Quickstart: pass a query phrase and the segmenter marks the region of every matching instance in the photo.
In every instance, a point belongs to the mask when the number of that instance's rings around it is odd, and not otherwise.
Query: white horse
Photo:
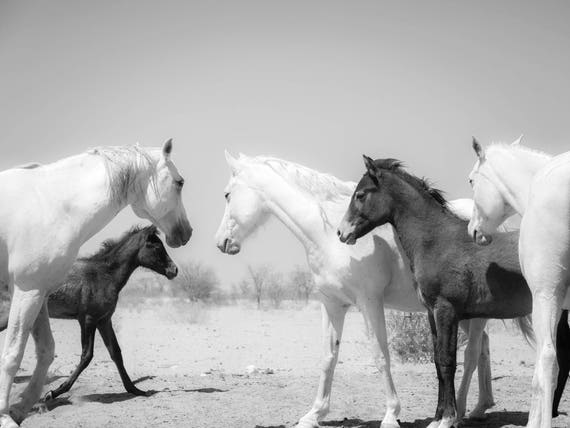
[[[522,270],[533,295],[533,323],[537,344],[536,364],[532,385],[533,395],[528,424],[528,428],[551,427],[553,394],[557,370],[555,338],[561,310],[570,308],[569,288],[570,283],[570,152],[555,157],[520,146],[520,139],[511,145],[495,144],[484,150],[474,139],[473,146],[478,159],[469,177],[474,191],[475,205],[468,231],[479,242],[483,244],[490,242],[490,237],[496,226],[507,213],[517,212],[523,216],[519,241],[519,255]]]
[[[119,147],[102,147],[43,166],[35,165],[0,171],[0,283],[8,284],[12,292],[9,320],[1,359],[0,378],[0,427],[5,428],[16,427],[40,396],[48,368],[54,358],[54,341],[51,333],[45,296],[64,279],[82,244],[100,230],[129,204],[137,216],[149,220],[165,233],[168,246],[179,247],[188,241],[192,232],[181,198],[183,179],[171,159],[172,143],[170,139],[161,148]],[[35,342],[37,362],[31,380],[21,395],[20,401],[9,409],[9,396],[14,376],[19,368],[30,331]]]
[[[242,155],[237,159],[226,153],[226,158],[232,174],[225,191],[226,203],[225,212],[216,236],[217,244],[221,251],[230,254],[238,253],[244,240],[249,237],[271,214],[280,220],[303,243],[322,306],[323,348],[322,371],[313,408],[299,420],[298,428],[318,427],[318,421],[328,413],[333,376],[338,354],[346,311],[352,305],[357,305],[363,314],[365,321],[376,337],[381,353],[376,352],[376,364],[383,377],[387,396],[386,413],[382,421],[382,428],[398,427],[397,417],[400,411],[400,402],[392,379],[384,310],[390,308],[405,311],[426,311],[417,296],[409,264],[391,226],[384,226],[363,238],[354,246],[341,245],[336,235],[336,226],[344,212],[355,187],[355,183],[341,181],[330,175],[317,172],[306,167],[274,158],[260,157],[250,158]],[[458,414],[464,416],[467,393],[472,375],[478,363],[479,387],[479,401],[471,416],[479,417],[494,404],[492,395],[488,337],[484,331],[486,320],[462,321],[462,328],[469,333],[469,342],[465,352],[465,370],[458,396]],[[457,212],[468,218],[473,206],[471,200],[457,200],[454,205]]]

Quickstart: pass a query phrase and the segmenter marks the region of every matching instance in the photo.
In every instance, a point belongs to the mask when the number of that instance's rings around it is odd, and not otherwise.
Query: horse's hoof
[[[495,405],[494,404],[493,402],[492,404],[478,405],[474,410],[470,412],[469,417],[470,419],[477,420],[483,420],[487,418],[487,416],[486,411]]]
[[[385,422],[387,423],[382,422],[380,426],[380,428],[400,428],[400,425],[397,423],[399,422]]]
[[[306,418],[308,419],[301,418],[295,428],[319,428],[319,425],[316,419],[310,418]]]
[[[151,393],[146,391],[141,390],[135,387],[129,389],[128,392],[136,396],[147,396],[151,395]]]
[[[439,420],[435,420],[431,422],[426,428],[439,428],[440,422]]]
[[[43,401],[46,402],[54,399],[53,395],[53,391],[48,391],[44,396]]]
[[[12,417],[6,414],[4,414],[0,416],[0,428],[19,428],[19,426],[12,418]]]

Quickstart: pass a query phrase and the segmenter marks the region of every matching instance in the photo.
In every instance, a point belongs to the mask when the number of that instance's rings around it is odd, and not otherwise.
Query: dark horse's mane
[[[374,161],[378,168],[390,171],[396,174],[422,193],[426,193],[438,203],[442,207],[449,211],[448,202],[444,196],[444,192],[432,186],[427,178],[419,178],[407,172],[404,168],[404,162],[397,159],[389,158],[387,159],[379,159]]]
[[[156,226],[152,225],[147,227],[134,226],[120,237],[116,239],[110,239],[106,240],[101,244],[101,248],[95,254],[88,256],[79,258],[79,260],[85,261],[102,262],[116,259],[114,258],[118,250],[122,248],[125,243],[130,240],[132,236],[142,231],[146,234],[157,234]]]

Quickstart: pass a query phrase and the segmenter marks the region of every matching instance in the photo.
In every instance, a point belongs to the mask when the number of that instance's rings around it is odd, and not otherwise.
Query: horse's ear
[[[379,177],[380,175],[380,171],[378,167],[375,164],[373,159],[363,154],[363,158],[365,166],[369,174],[374,177]]]
[[[232,172],[234,175],[238,170],[238,159],[237,159],[230,153],[226,150],[225,151],[225,155],[226,161]]]
[[[472,142],[472,146],[474,150],[478,157],[481,161],[485,159],[485,153],[482,147],[475,137],[473,137]]]
[[[168,160],[170,157],[172,151],[173,145],[172,138],[170,138],[163,144],[162,151],[163,156],[165,160]]]
[[[511,142],[511,146],[516,146],[520,145],[521,142],[524,136],[524,134],[521,134],[512,144]]]

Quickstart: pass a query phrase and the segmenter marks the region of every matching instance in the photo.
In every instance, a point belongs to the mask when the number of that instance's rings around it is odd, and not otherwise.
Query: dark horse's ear
[[[378,178],[380,175],[380,171],[378,167],[375,164],[373,159],[363,154],[363,158],[365,166],[367,170],[371,177],[373,177]]]
[[[472,146],[474,150],[478,157],[481,161],[485,159],[485,153],[482,147],[475,137],[473,137],[472,142]]]

